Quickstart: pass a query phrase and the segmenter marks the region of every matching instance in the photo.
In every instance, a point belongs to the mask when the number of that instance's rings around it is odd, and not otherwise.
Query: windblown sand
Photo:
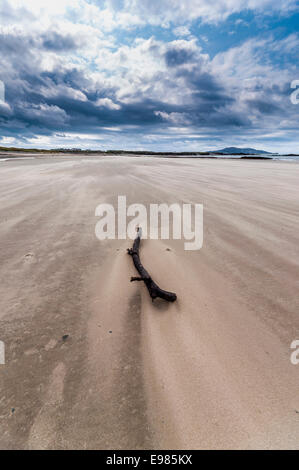
[[[6,344],[6,365],[0,367],[0,449],[53,449],[148,449],[299,448],[299,366],[290,364],[291,342],[299,337],[299,245],[298,241],[299,163],[272,161],[248,161],[156,158],[150,157],[52,157],[0,162],[0,270],[0,339]],[[200,251],[185,251],[182,240],[144,240],[141,246],[141,260],[161,288],[177,292],[178,300],[173,304],[156,301],[152,303],[143,283],[129,283],[130,277],[136,275],[131,258],[125,253],[132,241],[120,240],[99,241],[95,235],[95,207],[102,202],[117,203],[117,195],[126,195],[128,203],[202,203],[204,207],[204,245]]]

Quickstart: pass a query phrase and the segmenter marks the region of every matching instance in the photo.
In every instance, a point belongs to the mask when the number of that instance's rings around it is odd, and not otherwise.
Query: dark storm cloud
[[[190,62],[194,59],[194,52],[187,49],[181,48],[171,48],[166,52],[165,56],[166,64],[170,67],[174,67]]]
[[[43,48],[44,48],[51,51],[68,51],[73,50],[77,48],[77,44],[73,37],[69,35],[68,36],[64,36],[55,32],[51,32],[47,34],[46,34],[41,37],[42,43]]]
[[[57,69],[47,73],[33,74],[30,67],[20,72],[18,82],[11,81],[7,85],[7,96],[12,108],[12,116],[0,118],[0,127],[7,129],[9,127],[14,128],[17,135],[50,134],[55,131],[70,130],[79,132],[88,131],[95,131],[99,132],[101,127],[121,125],[134,125],[145,131],[146,128],[161,124],[167,126],[175,124],[157,116],[157,110],[169,116],[173,113],[186,115],[191,125],[209,127],[207,126],[219,125],[223,127],[249,125],[242,117],[225,110],[225,106],[232,101],[210,76],[204,74],[192,85],[193,103],[189,105],[168,104],[160,100],[146,99],[141,93],[138,100],[136,95],[133,103],[118,103],[119,109],[111,109],[97,104],[98,99],[109,98],[115,103],[117,102],[115,97],[117,90],[112,88],[95,90],[93,85],[83,72],[76,69],[64,70]],[[76,92],[81,92],[85,91],[86,100],[76,98]]]
[[[23,53],[27,53],[29,49],[33,47],[37,47],[37,41],[33,38],[21,35],[15,36],[17,35],[6,34],[0,33],[0,53],[6,56],[11,54],[20,56],[21,58]]]
[[[266,114],[264,115],[270,114],[272,115],[278,112],[281,113],[281,107],[269,101],[267,101],[260,99],[252,99],[250,100],[246,100],[246,102],[250,109],[253,109],[258,111],[262,114]]]
[[[138,103],[124,105],[120,110],[110,109],[106,107],[97,105],[97,99],[108,97],[114,99],[112,88],[95,90],[93,85],[83,73],[75,68],[64,71],[60,69],[54,70],[49,73],[33,73],[30,66],[25,69],[20,70],[18,80],[10,79],[6,80],[6,96],[12,110],[9,116],[0,115],[0,127],[6,135],[10,134],[31,136],[35,134],[50,134],[54,131],[70,130],[79,132],[85,130],[91,131],[95,130],[99,131],[100,126],[106,126],[118,124],[133,124],[141,126],[158,122],[154,112],[158,104],[149,100]],[[86,89],[86,100],[76,98],[76,92],[80,93]]]
[[[148,47],[149,54],[166,62],[166,71],[158,69],[138,82],[126,100],[122,102],[117,98],[122,85],[115,80],[110,82],[106,79],[102,83],[93,81],[89,74],[90,70],[76,67],[58,60],[60,53],[69,52],[71,57],[75,55],[79,46],[77,38],[51,31],[40,36],[0,34],[0,62],[2,74],[0,78],[5,82],[7,102],[11,108],[0,116],[0,134],[8,136],[18,136],[19,139],[32,138],[37,135],[50,135],[56,132],[76,132],[101,133],[101,128],[112,126],[137,126],[133,132],[146,134],[149,130],[157,129],[162,130],[174,126],[185,124],[196,128],[213,129],[225,134],[230,129],[251,129],[250,113],[258,111],[261,116],[278,115],[281,111],[278,105],[274,103],[271,94],[286,93],[281,90],[265,89],[261,83],[256,91],[262,94],[263,99],[248,99],[243,102],[248,107],[237,112],[239,96],[206,67],[199,50],[193,42],[189,48],[173,43],[166,49],[161,43],[152,41]],[[54,64],[45,71],[40,64],[44,54],[49,54],[55,58]],[[160,93],[156,92],[157,83],[160,87]],[[123,75],[127,74],[125,61]]]
[[[92,82],[83,71],[75,67],[69,67],[64,69],[60,68],[57,68],[51,71],[42,71],[40,74],[41,79],[53,84],[50,86],[66,85],[78,90],[92,89]]]
[[[20,33],[18,34],[0,33],[0,54],[6,56],[11,55],[15,56],[16,55],[21,59],[25,53],[26,56],[36,50],[40,52],[43,50],[56,52],[71,51],[79,48],[78,42],[71,35],[63,35],[56,32],[49,31],[41,36],[30,36]]]
[[[194,70],[178,69],[175,76],[179,79],[183,79],[192,97],[192,106],[185,109],[191,117],[192,123],[208,126],[217,124],[224,128],[228,126],[244,126],[250,124],[249,120],[240,113],[233,112],[229,107],[235,103],[236,97],[230,95],[227,89],[219,80],[210,73],[201,70],[201,67]],[[218,122],[222,119],[222,123]]]

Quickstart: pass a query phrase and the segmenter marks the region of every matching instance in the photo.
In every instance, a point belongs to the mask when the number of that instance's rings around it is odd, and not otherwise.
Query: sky
[[[14,147],[148,150],[155,151],[201,151],[218,149],[229,146],[250,147],[276,152],[299,152],[299,106],[291,98],[291,83],[299,78],[298,62],[299,44],[299,2],[292,0],[83,0],[0,0],[0,146]]]

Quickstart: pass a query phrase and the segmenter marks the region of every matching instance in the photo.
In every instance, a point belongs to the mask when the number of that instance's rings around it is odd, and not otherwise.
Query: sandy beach
[[[0,338],[6,346],[6,364],[0,366],[0,449],[258,449],[299,448],[299,365],[290,364],[291,342],[299,337],[299,247],[298,240],[299,162],[195,159],[113,156],[35,156],[31,159],[0,161]],[[204,205],[204,245],[200,251],[185,251],[183,240],[143,240],[141,248],[142,262],[161,287],[177,293],[178,299],[174,304],[151,300],[143,283],[130,283],[130,277],[136,275],[131,259],[126,253],[130,240],[98,240],[95,235],[95,207],[104,202],[116,204],[118,195],[127,195],[127,203],[199,203]]]

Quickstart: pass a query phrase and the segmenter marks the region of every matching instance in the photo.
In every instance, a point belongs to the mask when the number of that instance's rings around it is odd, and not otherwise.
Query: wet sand
[[[6,365],[0,367],[0,449],[202,449],[299,448],[299,366],[290,364],[291,342],[299,337],[299,251],[298,238],[299,162],[176,159],[145,157],[44,156],[31,159],[0,162],[0,339],[6,344]],[[200,251],[185,251],[182,240],[143,240],[140,254],[145,266],[161,287],[178,293],[178,300],[173,305],[157,301],[152,303],[143,283],[129,283],[130,275],[136,275],[131,258],[125,253],[132,241],[121,240],[100,242],[95,235],[95,207],[102,202],[117,203],[117,195],[127,195],[127,203],[202,203],[204,207],[204,245]]]

